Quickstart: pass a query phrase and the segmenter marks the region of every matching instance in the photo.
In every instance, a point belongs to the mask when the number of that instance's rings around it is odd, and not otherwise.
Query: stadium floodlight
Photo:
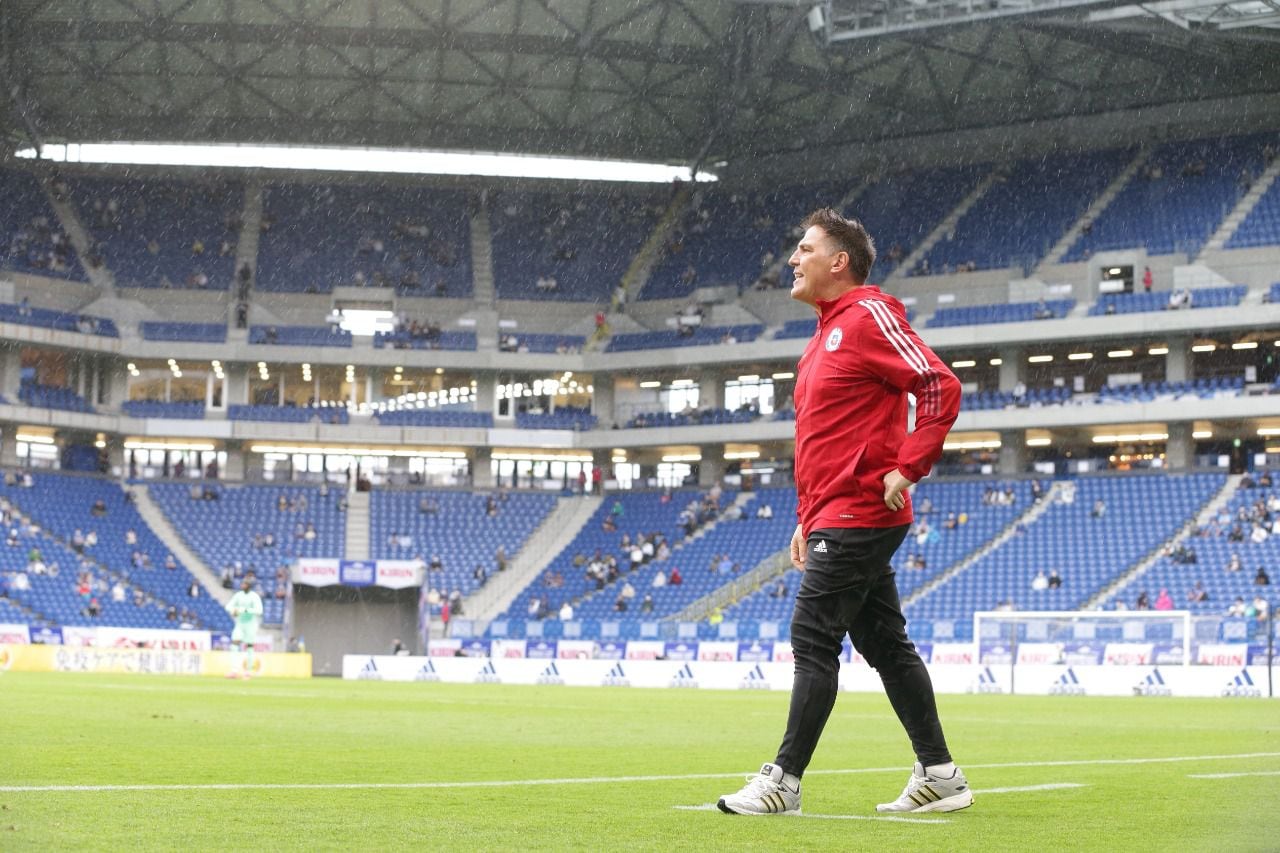
[[[209,143],[197,144],[118,142],[47,144],[38,149],[26,148],[15,152],[16,157],[68,163],[213,167],[373,173],[422,174],[650,183],[669,183],[676,181],[716,182],[719,176],[699,169],[695,176],[689,166],[619,160],[466,151]]]

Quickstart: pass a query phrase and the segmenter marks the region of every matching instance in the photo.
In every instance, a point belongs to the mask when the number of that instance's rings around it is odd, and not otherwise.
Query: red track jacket
[[[883,528],[911,523],[913,516],[909,498],[901,511],[891,511],[884,505],[883,475],[896,468],[913,483],[926,476],[941,454],[945,436],[958,415],[961,396],[960,382],[908,325],[903,304],[874,285],[863,285],[830,302],[820,301],[817,331],[799,361],[794,398],[796,417],[795,473],[798,495],[798,517],[805,536],[819,528]],[[915,430],[907,435],[908,392],[917,398]]]

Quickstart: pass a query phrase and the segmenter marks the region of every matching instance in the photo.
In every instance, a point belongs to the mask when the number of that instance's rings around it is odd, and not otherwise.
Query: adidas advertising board
[[[694,674],[693,667],[688,663],[685,664],[676,669],[669,682],[669,686],[675,688],[698,688],[699,684]]]
[[[493,660],[488,660],[476,673],[473,679],[474,683],[501,683],[502,680],[498,673]]]
[[[441,681],[440,676],[436,669],[432,660],[428,658],[417,670],[413,676],[413,681],[418,682],[437,682]]]
[[[978,670],[976,677],[968,692],[975,693],[1005,693],[1005,688],[1001,679],[997,678],[991,666],[981,666]]]
[[[1261,689],[1254,680],[1247,668],[1241,668],[1228,682],[1220,694],[1225,697],[1238,697],[1257,698],[1263,695]]]
[[[771,685],[764,673],[761,665],[758,663],[747,671],[738,685],[739,689],[771,689]]]
[[[364,665],[361,669],[358,676],[358,680],[382,680],[382,676],[378,669],[375,657],[369,657]]]
[[[560,674],[556,661],[551,660],[543,670],[537,677],[536,683],[540,685],[565,685],[565,680]]]
[[[1171,696],[1172,692],[1158,666],[1153,668],[1133,687],[1134,695],[1139,696]]]
[[[1080,681],[1073,667],[1068,667],[1050,685],[1047,692],[1051,695],[1087,695],[1087,691]]]
[[[626,674],[623,663],[620,661],[610,668],[601,682],[601,686],[624,687],[630,687],[631,683]]]
[[[562,684],[568,686],[617,686],[659,688],[789,691],[793,681],[793,664],[762,660],[751,661],[571,658],[504,658],[345,655],[342,672],[344,679],[436,683]],[[1261,666],[1071,665],[1017,666],[1013,679],[1018,694],[1062,696],[1144,696],[1265,697],[1268,691],[1266,668]],[[945,694],[976,693],[1006,694],[1010,692],[1010,666],[947,664],[934,662],[927,665],[936,691]],[[838,676],[841,691],[877,694],[884,689],[876,673],[863,663],[844,663]]]

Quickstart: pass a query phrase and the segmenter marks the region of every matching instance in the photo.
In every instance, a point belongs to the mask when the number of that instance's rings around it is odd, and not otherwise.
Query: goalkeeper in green
[[[238,670],[233,666],[227,677],[250,677],[254,660],[254,647],[258,628],[263,612],[263,605],[261,597],[251,589],[253,581],[247,576],[241,583],[241,589],[232,596],[226,607],[235,624],[232,635],[232,643],[238,652],[244,653],[240,659]]]

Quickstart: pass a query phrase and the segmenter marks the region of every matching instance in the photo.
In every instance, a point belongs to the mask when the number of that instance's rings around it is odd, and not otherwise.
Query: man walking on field
[[[954,811],[973,804],[972,791],[947,749],[928,671],[908,638],[890,559],[904,539],[913,517],[908,488],[926,475],[941,454],[945,436],[959,413],[960,382],[908,325],[902,303],[866,282],[875,257],[874,243],[862,225],[828,208],[813,212],[802,224],[805,232],[789,262],[795,276],[791,297],[812,306],[818,313],[817,331],[799,361],[794,395],[796,436],[794,468],[800,518],[790,546],[792,564],[803,572],[791,626],[795,673],[786,731],[777,755],[737,793],[720,797],[718,807],[727,814],[799,814],[801,781],[835,702],[843,637],[848,633],[856,649],[879,674],[892,705],[909,737],[918,762],[898,800],[876,806],[880,812]],[[907,434],[908,393],[916,398],[916,429]]]
[[[228,673],[229,678],[250,678],[254,660],[254,648],[258,627],[263,614],[263,603],[258,593],[252,590],[252,580],[247,577],[242,581],[240,591],[234,594],[225,608],[235,622],[232,635],[232,643],[236,650],[243,653],[239,658],[238,666],[234,666]]]

